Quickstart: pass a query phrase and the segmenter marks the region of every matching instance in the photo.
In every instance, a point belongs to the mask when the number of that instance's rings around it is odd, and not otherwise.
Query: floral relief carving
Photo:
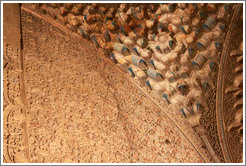
[[[3,64],[4,64],[3,69],[3,80],[4,84],[3,89],[3,102],[4,100],[3,109],[3,117],[4,123],[3,121],[4,127],[3,125],[4,133],[4,156],[5,162],[27,162],[25,140],[24,136],[25,132],[23,129],[25,124],[26,118],[23,112],[23,107],[24,105],[21,97],[20,82],[21,82],[20,77],[21,71],[19,59],[19,48],[7,44],[4,45]]]

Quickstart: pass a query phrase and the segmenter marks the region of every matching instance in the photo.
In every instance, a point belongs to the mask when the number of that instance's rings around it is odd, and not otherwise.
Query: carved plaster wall
[[[223,33],[224,37],[223,49],[217,52],[217,57],[209,59],[216,63],[215,67],[209,71],[209,77],[202,79],[203,72],[208,70],[204,67],[196,71],[188,65],[191,82],[187,83],[191,87],[189,95],[183,93],[182,100],[174,96],[171,100],[171,104],[164,99],[162,95],[152,87],[144,84],[137,77],[131,78],[131,74],[126,75],[127,68],[119,62],[115,64],[109,62],[108,49],[103,44],[104,40],[100,41],[100,34],[98,39],[90,38],[97,46],[74,33],[79,28],[75,22],[79,22],[82,16],[74,8],[84,5],[78,4],[24,4],[22,14],[23,52],[20,52],[20,48],[6,44],[4,46],[4,152],[5,162],[58,162],[80,162],[104,162],[108,163],[117,162],[121,163],[144,162],[175,163],[192,162],[242,162],[242,117],[243,113],[242,94],[242,66],[243,62],[242,37],[242,5],[238,4],[232,5],[229,16],[225,22],[226,29]],[[213,13],[219,13],[218,9],[222,9],[223,5],[206,4],[202,7],[189,4],[188,7],[198,13],[202,10]],[[202,94],[201,107],[189,104],[199,99],[185,100],[190,96],[198,94]],[[88,27],[87,32],[102,31]],[[202,41],[201,36],[195,38],[194,42]],[[192,86],[199,87],[199,91],[192,90]],[[188,114],[189,107],[196,113]],[[107,5],[108,9],[120,7]],[[182,107],[184,103],[188,103],[186,110]],[[96,7],[95,3],[87,6]],[[65,17],[62,12],[67,9]],[[186,8],[179,4],[178,8]],[[193,56],[187,63],[195,59]],[[181,95],[181,91],[174,91]],[[105,49],[98,49],[98,46]],[[111,42],[106,42],[108,46]],[[187,67],[185,63],[182,67]],[[178,60],[176,65],[180,64]]]

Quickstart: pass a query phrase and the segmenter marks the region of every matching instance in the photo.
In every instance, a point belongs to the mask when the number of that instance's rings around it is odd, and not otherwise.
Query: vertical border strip
[[[224,73],[223,73],[225,66],[226,68],[225,63],[228,55],[229,49],[228,45],[229,45],[233,36],[233,35],[236,23],[239,17],[238,15],[239,15],[243,5],[243,3],[238,3],[240,4],[237,4],[235,11],[234,11],[230,26],[228,31],[224,45],[225,46],[223,50],[221,59],[220,64],[217,83],[216,101],[216,115],[218,132],[220,143],[225,161],[230,163],[232,162],[231,157],[229,153],[228,147],[226,143],[227,142],[226,140],[224,130],[225,132],[225,126],[223,118],[223,99],[224,79]]]

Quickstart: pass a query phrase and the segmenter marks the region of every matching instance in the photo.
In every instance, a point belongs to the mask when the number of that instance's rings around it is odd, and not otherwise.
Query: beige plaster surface
[[[107,63],[99,56],[97,51],[91,43],[85,40],[72,37],[62,32],[46,22],[22,11],[23,39],[23,59],[18,52],[18,46],[4,44],[4,151],[4,162],[30,162],[41,163],[62,162],[66,163],[75,162],[85,163],[89,162],[120,163],[131,163],[136,162],[141,163],[152,162],[165,163],[170,162],[181,163],[186,162],[199,163],[205,161],[177,127],[163,114],[161,110],[111,65]]]
[[[164,116],[160,116],[160,110],[145,96],[133,85],[121,75],[116,72],[114,68],[98,56],[96,50],[89,42],[73,38],[67,35],[43,21],[23,12],[24,67],[26,92],[27,100],[27,116],[29,137],[30,162],[141,162],[203,162],[202,158],[198,154],[193,147],[168,118]]]

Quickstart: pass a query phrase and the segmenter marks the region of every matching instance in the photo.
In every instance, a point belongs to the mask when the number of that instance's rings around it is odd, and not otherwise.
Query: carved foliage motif
[[[21,71],[19,59],[19,52],[18,48],[8,45],[4,45],[3,58],[3,98],[3,134],[4,162],[27,162],[25,154],[26,149],[24,141],[24,130],[23,130],[25,122],[25,116],[23,113],[23,102],[21,97],[20,78]]]
[[[235,29],[239,29],[234,33],[231,43],[228,47],[230,47],[230,51],[228,53],[225,70],[224,71],[225,78],[224,79],[224,107],[223,111],[225,126],[225,130],[227,143],[232,160],[232,162],[243,162],[243,156],[242,158],[243,150],[243,41],[243,31],[242,10],[241,13],[241,18],[238,18]]]

